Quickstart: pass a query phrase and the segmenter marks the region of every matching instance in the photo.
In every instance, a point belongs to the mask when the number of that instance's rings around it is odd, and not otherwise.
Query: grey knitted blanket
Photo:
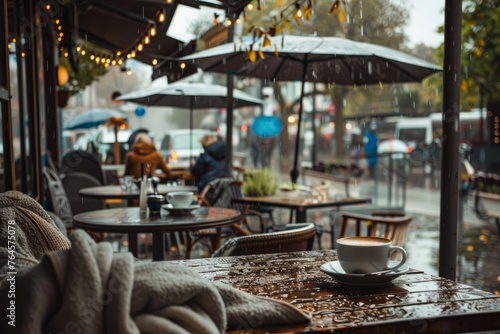
[[[8,191],[0,194],[0,279],[8,272],[14,272],[26,267],[37,264],[43,255],[48,251],[68,249],[71,247],[69,240],[61,233],[52,219],[39,203],[32,198],[18,191]]]
[[[37,333],[44,332],[59,333],[68,331],[82,333],[223,333],[228,328],[250,328],[276,324],[288,325],[309,321],[308,315],[289,304],[266,298],[257,297],[228,286],[207,280],[190,268],[165,262],[135,262],[130,253],[114,253],[109,243],[95,243],[83,230],[75,230],[70,236],[72,250],[51,252],[44,256],[38,265],[22,270],[16,277],[16,327],[10,327],[6,321],[0,322],[0,333]],[[0,283],[0,296],[6,295],[10,283],[4,280]],[[7,309],[8,299],[1,297],[0,308]]]

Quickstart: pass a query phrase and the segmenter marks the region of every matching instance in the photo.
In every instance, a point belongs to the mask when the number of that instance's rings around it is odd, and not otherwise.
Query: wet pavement
[[[402,203],[402,189],[392,188],[392,202],[388,203],[388,188],[386,183],[380,182],[376,184],[368,179],[350,186],[351,195],[363,197],[368,196],[375,198],[374,203],[379,206],[398,206],[403,204],[406,212],[413,217],[413,220],[405,247],[408,253],[408,263],[410,267],[421,270],[432,275],[438,275],[439,269],[439,222],[440,184],[438,178],[422,177],[416,176],[408,180],[406,191],[406,201]],[[499,233],[494,223],[480,220],[474,214],[473,202],[470,198],[464,205],[463,214],[463,227],[458,229],[462,239],[458,241],[457,260],[457,282],[467,284],[479,289],[500,295],[500,240]],[[309,217],[327,227],[330,223],[329,217],[323,212]],[[330,237],[323,235],[322,240],[322,248],[330,247]],[[333,184],[334,189],[343,189],[343,184]]]

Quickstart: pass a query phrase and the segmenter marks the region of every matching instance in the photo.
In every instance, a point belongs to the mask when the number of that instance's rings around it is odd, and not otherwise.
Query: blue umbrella
[[[105,123],[110,117],[119,117],[127,121],[127,116],[122,112],[112,109],[107,109],[95,108],[81,113],[68,122],[64,127],[65,130],[70,130],[85,129],[94,128]]]
[[[275,116],[260,116],[255,118],[253,123],[251,127],[252,131],[259,137],[268,138],[276,136],[281,132],[282,126],[281,120]]]

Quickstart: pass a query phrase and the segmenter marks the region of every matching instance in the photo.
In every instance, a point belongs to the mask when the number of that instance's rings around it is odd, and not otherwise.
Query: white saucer
[[[170,215],[187,215],[193,213],[191,212],[197,209],[200,208],[200,205],[191,205],[190,207],[184,208],[175,208],[170,204],[164,204],[163,206],[162,204],[162,209],[164,209],[168,211]]]
[[[341,283],[349,285],[366,286],[382,285],[389,284],[393,280],[398,277],[406,273],[409,269],[408,265],[404,264],[394,272],[382,275],[372,276],[366,276],[362,274],[347,274],[342,268],[339,261],[332,261],[321,265],[320,270],[333,277]],[[389,261],[389,266],[393,266],[397,265],[398,261]]]

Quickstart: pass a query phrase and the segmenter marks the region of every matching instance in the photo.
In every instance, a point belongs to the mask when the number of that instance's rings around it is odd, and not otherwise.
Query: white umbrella
[[[180,82],[176,82],[165,86],[156,87],[140,90],[122,95],[117,99],[123,101],[127,101],[150,106],[166,106],[184,108],[190,109],[190,129],[193,129],[193,109],[208,108],[227,108],[227,87],[211,84]],[[249,106],[261,106],[263,101],[241,90],[233,89],[233,108]],[[233,138],[226,138],[227,143],[231,142]],[[190,136],[190,147],[192,147],[192,136]],[[231,123],[226,126],[232,126]]]

